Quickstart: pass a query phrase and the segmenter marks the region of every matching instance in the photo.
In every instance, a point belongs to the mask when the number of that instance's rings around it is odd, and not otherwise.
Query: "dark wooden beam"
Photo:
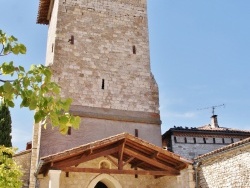
[[[140,154],[136,152],[129,149],[125,148],[124,152],[129,155],[134,157],[151,165],[159,168],[162,169],[169,171],[171,173],[175,174],[179,173],[179,170],[176,169],[165,165],[166,164],[163,164],[153,159],[149,158],[146,156],[142,154]]]
[[[126,162],[125,160],[125,163],[122,165],[124,166],[129,163],[136,158],[134,157],[129,158]]]
[[[119,147],[118,156],[118,169],[121,170],[123,169],[123,155],[126,142],[126,140],[124,139]]]
[[[54,163],[54,166],[52,166],[56,168],[61,167],[65,167],[77,165],[81,163],[89,161],[95,159],[99,157],[105,156],[118,152],[118,147],[114,147],[116,148],[107,149],[102,151],[96,152],[98,153],[93,152],[93,153],[87,156],[83,157],[79,159],[71,160],[64,160]]]
[[[174,173],[167,171],[158,171],[134,170],[128,170],[110,169],[105,169],[87,168],[80,168],[70,167],[66,167],[64,168],[59,168],[59,170],[70,172],[74,172],[91,173],[98,173],[115,174],[120,174],[134,175],[136,174],[141,175],[145,175],[162,176],[176,176],[181,174],[179,173]]]

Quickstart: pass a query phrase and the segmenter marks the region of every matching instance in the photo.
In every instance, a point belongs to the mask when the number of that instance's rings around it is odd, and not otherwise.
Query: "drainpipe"
[[[201,164],[199,161],[195,161],[193,164],[193,166],[195,170],[195,187],[198,188],[199,184],[198,186],[198,169]]]

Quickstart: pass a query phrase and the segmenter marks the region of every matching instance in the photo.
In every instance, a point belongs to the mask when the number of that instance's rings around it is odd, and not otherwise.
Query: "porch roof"
[[[37,170],[36,174],[47,174],[50,169],[61,170],[67,172],[82,172],[97,173],[120,174],[130,174],[153,175],[157,176],[172,175],[172,176],[179,175],[181,170],[185,168],[190,164],[192,164],[192,162],[180,156],[154,145],[134,136],[127,133],[123,133],[101,140],[97,141],[68,150],[41,158],[40,164]],[[82,168],[76,167],[80,164],[100,157],[105,157],[111,161],[118,169],[110,169],[88,168]],[[134,170],[124,170],[123,167],[129,163]]]

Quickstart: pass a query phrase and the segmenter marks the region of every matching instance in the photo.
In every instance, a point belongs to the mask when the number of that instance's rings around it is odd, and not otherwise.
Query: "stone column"
[[[60,188],[60,177],[61,171],[59,170],[50,170],[48,174],[49,176],[49,188]]]

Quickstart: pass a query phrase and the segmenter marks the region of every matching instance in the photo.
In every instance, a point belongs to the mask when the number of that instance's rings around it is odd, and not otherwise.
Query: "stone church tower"
[[[176,184],[180,170],[187,168],[189,162],[162,149],[161,132],[161,123],[159,111],[158,87],[150,68],[147,10],[147,0],[40,0],[37,23],[48,25],[48,36],[46,60],[46,65],[51,67],[53,74],[53,80],[61,86],[62,97],[69,97],[73,99],[71,110],[72,114],[80,116],[82,120],[79,130],[72,130],[66,135],[61,135],[57,129],[48,127],[44,129],[34,125],[31,159],[30,179],[29,188],[39,187],[38,182],[41,182],[40,187],[48,187],[41,184],[49,182],[50,187],[58,187],[61,171],[66,174],[61,177],[65,186],[72,182],[65,179],[69,171],[82,170],[81,164],[89,159],[96,158],[95,162],[83,171],[91,172],[107,173],[107,169],[97,168],[101,159],[108,156],[110,161],[118,160],[118,169],[108,169],[109,173],[126,173],[135,175],[142,174],[146,175],[151,174],[150,178],[154,178],[154,175],[167,175],[176,176],[171,183]],[[169,180],[167,176],[166,181],[152,181],[147,178],[132,183],[150,185],[156,184],[164,186]],[[125,186],[128,176],[119,176]],[[43,174],[43,180],[39,180],[38,174]],[[90,177],[90,173],[85,176],[78,176],[84,178]],[[84,184],[90,179],[81,179]],[[129,167],[135,170],[123,170]],[[137,172],[137,167],[144,170]]]
[[[55,0],[50,3],[47,10],[39,9],[38,23],[49,25],[48,36],[46,65],[52,67],[54,79],[62,88],[62,97],[73,97],[72,113],[82,117],[82,122],[79,130],[72,130],[71,135],[63,136],[56,130],[47,129],[47,130],[42,129],[40,139],[40,157],[51,154],[83,144],[102,139],[114,135],[125,132],[135,135],[156,145],[161,146],[161,136],[159,110],[158,88],[150,69],[146,0],[101,0]],[[47,18],[42,17],[45,10]],[[40,7],[45,1],[40,0]]]
[[[58,83],[62,89],[62,97],[73,97],[72,113],[81,117],[82,121],[79,130],[72,130],[70,135],[64,136],[59,134],[58,130],[46,129],[34,130],[33,147],[39,150],[36,155],[40,157],[55,153],[114,135],[125,132],[135,135],[156,145],[161,147],[161,135],[159,109],[158,88],[150,69],[149,46],[147,18],[147,4],[145,0],[53,0],[40,0],[37,23],[48,25],[48,39],[47,46],[46,65],[51,67],[53,71],[54,81]]]

